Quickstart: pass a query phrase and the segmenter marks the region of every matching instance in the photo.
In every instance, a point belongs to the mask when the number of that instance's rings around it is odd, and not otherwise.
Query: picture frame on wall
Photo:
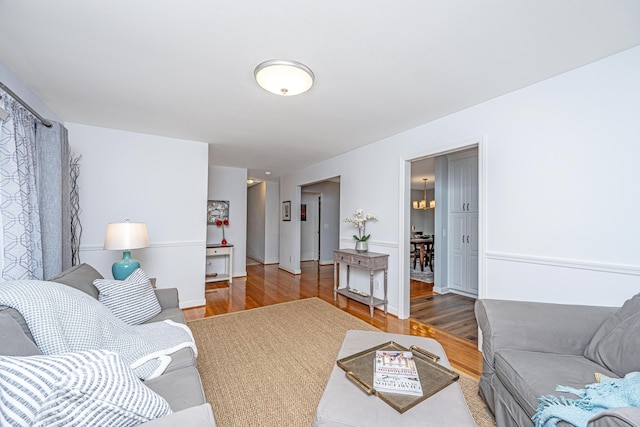
[[[229,201],[213,200],[208,200],[207,209],[207,225],[215,225],[217,220],[222,220],[229,219]]]
[[[282,220],[285,221],[290,221],[291,219],[291,201],[284,201],[282,207]]]

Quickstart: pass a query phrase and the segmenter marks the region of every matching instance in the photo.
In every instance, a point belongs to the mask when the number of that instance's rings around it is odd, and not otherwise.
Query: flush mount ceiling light
[[[300,94],[306,92],[312,87],[314,80],[314,73],[306,66],[298,62],[286,60],[269,60],[258,65],[254,72],[255,78],[259,86],[272,93],[283,96],[291,96]]]

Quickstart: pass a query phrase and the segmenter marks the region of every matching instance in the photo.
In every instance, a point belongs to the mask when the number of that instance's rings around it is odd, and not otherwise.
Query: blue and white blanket
[[[573,400],[551,395],[538,398],[540,403],[532,419],[536,423],[536,427],[555,427],[558,422],[565,421],[570,423],[577,427],[587,426],[589,420],[598,413],[615,407],[640,407],[640,372],[631,372],[621,379],[613,379],[602,376],[599,383],[591,384],[580,390],[568,387],[558,386],[557,391],[571,393],[577,395],[580,399]]]
[[[187,326],[169,320],[144,325],[130,326],[115,317],[108,308],[95,299],[81,291],[65,285],[53,282],[21,281],[0,282],[0,304],[12,307],[19,311],[24,318],[39,349],[46,355],[88,350],[105,349],[118,353],[143,381],[161,375],[171,361],[171,354],[181,349],[189,347],[197,354],[197,350],[191,332]]]

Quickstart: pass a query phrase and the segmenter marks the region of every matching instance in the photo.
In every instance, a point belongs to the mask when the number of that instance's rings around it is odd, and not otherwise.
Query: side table
[[[348,298],[353,299],[369,306],[370,310],[370,317],[373,317],[374,307],[378,305],[384,304],[384,313],[387,314],[387,306],[388,302],[387,295],[388,261],[389,254],[370,252],[358,252],[352,249],[334,250],[334,302],[337,298],[338,293]],[[351,267],[361,268],[369,270],[370,287],[368,295],[362,295],[353,291],[349,284]],[[373,296],[374,290],[374,273],[379,270],[384,270],[384,295],[383,299],[377,298]],[[347,268],[346,287],[339,289],[339,272],[340,264],[346,264]]]
[[[211,282],[215,282],[228,280],[229,284],[232,284],[233,255],[233,245],[208,244],[206,248],[206,257],[225,256],[225,273],[217,275],[213,277],[206,277],[205,280],[206,283]]]

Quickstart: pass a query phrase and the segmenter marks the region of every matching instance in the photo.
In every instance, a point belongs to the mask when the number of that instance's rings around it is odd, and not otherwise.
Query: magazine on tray
[[[397,351],[377,350],[374,365],[374,387],[377,391],[422,396],[422,390],[417,369],[412,352],[408,351]]]

